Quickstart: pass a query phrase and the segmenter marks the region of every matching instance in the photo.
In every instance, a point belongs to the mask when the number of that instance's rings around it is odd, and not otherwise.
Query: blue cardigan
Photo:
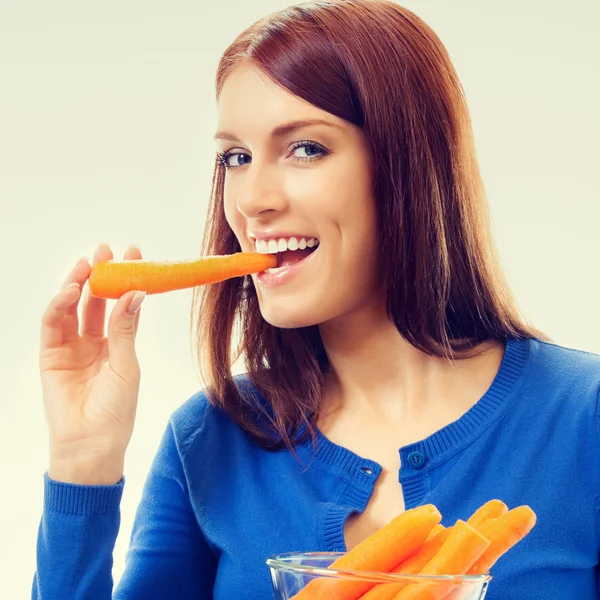
[[[264,559],[273,554],[292,551],[345,551],[343,528],[347,515],[365,508],[382,467],[335,444],[319,434],[316,444],[308,441],[297,448],[301,463],[289,451],[268,452],[259,447],[221,411],[209,405],[203,393],[197,393],[173,413],[153,463],[136,516],[124,574],[113,593],[112,553],[119,526],[119,508],[124,482],[111,486],[80,486],[55,482],[44,476],[45,495],[37,548],[37,565],[31,597],[38,600],[176,599],[181,600],[266,600],[272,597],[270,574]],[[600,492],[599,416],[600,356],[534,340],[508,343],[500,369],[487,393],[459,419],[424,440],[399,449],[402,464],[399,474],[407,508],[431,502],[441,510],[446,526],[469,515],[490,498],[500,498],[511,507],[527,503],[538,513],[538,523],[528,536],[496,563],[486,600],[588,600],[600,598],[598,583]]]

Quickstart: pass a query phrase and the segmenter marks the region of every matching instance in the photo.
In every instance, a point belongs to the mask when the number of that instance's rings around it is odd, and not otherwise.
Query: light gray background
[[[291,2],[280,0],[209,2],[182,0],[115,0],[100,2],[3,0],[0,4],[0,233],[2,342],[0,346],[0,452],[2,472],[0,498],[0,598],[28,598],[35,557],[35,542],[42,505],[42,476],[47,464],[47,437],[37,367],[39,318],[77,258],[91,255],[98,242],[109,242],[120,258],[128,243],[140,244],[146,259],[188,259],[198,255],[214,154],[215,113],[213,83],[219,55],[240,31],[258,18]],[[408,0],[403,4],[421,16],[434,28],[448,48],[467,93],[499,251],[522,310],[560,344],[600,352],[600,292],[597,246],[600,211],[597,187],[600,90],[599,84],[600,4],[597,0],[507,0],[500,2],[473,0]],[[191,290],[147,298],[144,304],[138,346],[143,375],[138,418],[126,465],[127,482],[122,507],[122,526],[115,553],[115,579],[122,573],[133,516],[147,471],[170,413],[201,386],[191,359],[188,328]]]

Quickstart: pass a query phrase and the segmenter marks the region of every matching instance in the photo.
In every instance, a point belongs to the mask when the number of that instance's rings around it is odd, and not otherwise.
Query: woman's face
[[[243,251],[278,252],[278,270],[252,275],[263,317],[275,327],[292,328],[320,324],[381,303],[377,263],[377,227],[369,154],[361,129],[294,96],[251,66],[242,64],[226,78],[218,104],[217,148],[226,167],[224,190],[224,208],[226,217]]]

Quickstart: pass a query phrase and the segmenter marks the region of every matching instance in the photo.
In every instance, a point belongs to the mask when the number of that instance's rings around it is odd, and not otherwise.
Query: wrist
[[[48,477],[54,481],[79,485],[115,485],[122,479],[124,470],[124,457],[114,455],[81,457],[76,458],[60,456],[55,456],[51,454],[48,471]]]

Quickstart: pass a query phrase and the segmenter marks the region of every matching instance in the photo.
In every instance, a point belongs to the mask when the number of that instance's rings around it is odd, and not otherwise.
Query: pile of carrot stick
[[[536,515],[529,506],[520,506],[510,510],[502,501],[495,499],[483,504],[467,521],[459,520],[449,528],[441,525],[442,515],[434,505],[429,504],[404,512],[331,564],[329,568],[334,570],[365,571],[406,575],[476,575],[487,574],[496,561],[529,533],[536,521]],[[438,582],[420,583],[409,582],[375,583],[371,581],[321,577],[313,580],[294,596],[294,600],[429,600],[453,599],[460,597],[460,588],[451,581],[442,585]]]

